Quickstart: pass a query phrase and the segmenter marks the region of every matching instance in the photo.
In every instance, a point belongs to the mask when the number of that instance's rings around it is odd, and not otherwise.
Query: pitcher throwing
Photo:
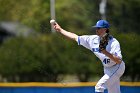
[[[120,78],[123,74],[125,69],[125,65],[122,59],[122,56],[119,42],[111,35],[109,33],[109,23],[105,20],[101,20],[97,21],[96,25],[92,27],[96,28],[96,34],[98,35],[85,35],[79,36],[74,33],[70,32],[67,31],[61,28],[57,23],[53,21],[53,26],[56,31],[69,38],[76,41],[79,44],[77,45],[81,45],[90,50],[100,59],[104,67],[104,74],[102,78],[98,81],[95,87],[95,93],[104,93],[104,90],[107,89],[108,91],[108,93],[120,93]]]

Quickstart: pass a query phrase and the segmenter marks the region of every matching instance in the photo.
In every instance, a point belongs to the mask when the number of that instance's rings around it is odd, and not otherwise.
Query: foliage
[[[49,25],[50,13],[49,14],[50,10],[49,5],[49,0],[29,0],[31,1],[26,0],[20,1],[22,0],[11,0],[13,1],[7,0],[0,0],[0,15],[1,13],[0,21],[17,21],[27,25],[30,27],[34,28],[35,30],[44,32],[45,31],[51,27],[46,25]]]
[[[129,33],[127,34],[122,34],[118,35],[118,38],[121,44],[122,50],[123,58],[126,64],[126,68],[125,75],[126,76],[131,78],[131,81],[139,81],[140,75],[139,71],[140,69],[139,67],[140,63],[140,58],[138,56],[140,55],[139,48],[140,44],[139,39],[140,39],[139,35],[138,35],[134,33]]]
[[[140,26],[139,28],[139,24],[140,18],[139,20],[140,12],[138,12],[140,8],[140,1],[138,0],[117,0],[117,2],[112,0],[108,0],[107,15],[108,20],[111,20],[109,21],[113,23],[111,25],[116,27],[119,30],[117,31],[130,32],[135,32],[139,34]]]

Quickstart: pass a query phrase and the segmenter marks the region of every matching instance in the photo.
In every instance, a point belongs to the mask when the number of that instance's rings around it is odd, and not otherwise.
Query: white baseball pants
[[[95,87],[95,92],[98,93],[103,93],[106,88],[108,91],[108,93],[120,93],[120,78],[123,74],[125,69],[125,65],[124,62],[121,62],[121,64],[116,64],[115,66],[109,67],[104,67],[104,75],[98,82]]]

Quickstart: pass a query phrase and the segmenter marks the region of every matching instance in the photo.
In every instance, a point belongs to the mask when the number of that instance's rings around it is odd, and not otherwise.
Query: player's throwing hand
[[[55,30],[55,31],[60,32],[62,28],[61,28],[59,24],[58,26],[58,24],[55,20],[51,19],[53,20],[50,20],[51,25],[52,25]]]
[[[60,27],[61,26],[56,23],[54,26],[54,29],[58,32],[60,32],[62,28]]]

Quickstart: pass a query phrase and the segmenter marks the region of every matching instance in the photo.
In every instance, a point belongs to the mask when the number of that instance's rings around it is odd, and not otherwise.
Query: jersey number
[[[105,58],[103,61],[103,63],[107,64],[110,63],[110,59]]]

